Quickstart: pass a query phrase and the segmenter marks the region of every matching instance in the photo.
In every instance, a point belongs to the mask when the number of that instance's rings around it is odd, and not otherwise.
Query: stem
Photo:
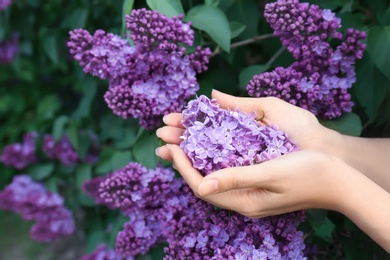
[[[259,35],[252,38],[247,39],[242,41],[231,44],[230,50],[231,49],[232,49],[247,45],[252,43],[270,38],[275,37],[273,34],[266,34],[262,35]],[[213,57],[222,53],[222,50],[218,49],[210,56]]]
[[[266,64],[267,67],[270,67],[280,55],[284,52],[285,48],[286,47],[281,47],[268,61]]]

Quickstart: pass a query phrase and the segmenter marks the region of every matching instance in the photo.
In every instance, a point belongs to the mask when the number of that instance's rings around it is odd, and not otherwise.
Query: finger
[[[170,126],[184,128],[181,123],[182,119],[182,114],[180,113],[172,113],[167,115],[166,114],[163,118],[163,121],[165,124]]]
[[[176,127],[169,126],[165,126],[156,130],[156,135],[164,141],[168,143],[176,144],[180,144],[182,141],[182,139],[180,138],[183,134],[184,133],[184,129]]]
[[[255,112],[257,116],[261,116],[264,109],[262,105],[261,98],[256,98],[238,97],[232,96],[221,92],[213,89],[212,94],[212,98],[216,99],[221,108],[234,110],[234,109],[238,108],[242,111],[249,113],[251,112]]]
[[[198,191],[199,195],[204,196],[211,194],[223,193],[227,191],[240,189],[259,188],[266,189],[270,187],[271,180],[270,175],[271,177],[275,170],[273,169],[274,165],[270,165],[266,162],[261,164],[248,166],[226,168],[212,173],[206,176],[199,185]]]
[[[178,170],[181,175],[194,192],[197,192],[198,188],[199,185],[203,178],[199,171],[198,171],[194,168],[193,167],[191,162],[184,152],[179,146],[170,144],[167,144],[166,146],[172,159],[176,169]]]
[[[165,145],[157,148],[156,148],[155,152],[157,156],[158,156],[164,160],[171,161],[172,161],[172,157],[171,157],[168,149]]]

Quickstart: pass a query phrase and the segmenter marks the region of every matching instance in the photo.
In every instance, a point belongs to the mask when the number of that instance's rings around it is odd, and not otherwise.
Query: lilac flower
[[[176,17],[170,18],[157,12],[144,9],[139,9],[137,10],[133,10],[130,16],[126,16],[126,29],[131,32],[131,38],[135,44],[150,49],[158,48],[163,50],[174,51],[178,50],[183,51],[178,44],[183,43],[189,46],[193,45],[194,33],[190,27],[191,23],[183,23],[182,20],[184,16],[180,15]]]
[[[100,183],[99,193],[105,204],[120,209],[125,212],[129,210],[133,211],[138,208],[153,207],[161,206],[164,201],[172,191],[170,188],[175,187],[170,184],[174,183],[174,173],[171,169],[159,167],[154,170],[150,170],[138,163],[130,162],[127,166],[114,172],[103,180]]]
[[[19,51],[19,35],[16,33],[14,33],[11,39],[0,42],[0,64],[7,64],[13,61],[16,55]],[[1,2],[5,0],[0,0],[0,11],[6,8],[8,3],[9,5],[12,1],[13,0],[9,1]]]
[[[45,135],[44,138],[43,150],[48,157],[48,158],[57,159],[61,161],[64,165],[69,166],[78,162],[79,158],[71,143],[67,136],[62,136],[60,140],[56,143],[51,135]]]
[[[336,30],[341,27],[341,19],[336,17],[334,13],[329,10],[322,10],[315,4],[301,3],[297,0],[279,0],[276,2],[267,4],[265,8],[265,18],[288,51],[291,52],[296,61],[287,68],[278,67],[272,72],[266,72],[259,75],[255,75],[246,87],[250,96],[272,96],[277,97],[303,108],[324,119],[331,119],[339,117],[346,112],[350,112],[353,105],[350,94],[346,91],[356,82],[355,63],[356,59],[361,59],[366,46],[361,41],[366,38],[366,33],[349,28],[344,35]],[[329,43],[330,37],[339,40],[340,44],[334,48]]]
[[[83,182],[82,187],[83,192],[90,197],[95,199],[95,203],[99,205],[103,205],[109,208],[114,208],[111,203],[107,203],[104,198],[101,198],[100,195],[99,191],[100,183],[110,176],[111,175],[107,175],[105,176],[99,176]]]
[[[20,214],[23,219],[36,221],[29,232],[33,240],[44,242],[49,242],[64,236],[70,235],[74,232],[75,228],[74,220],[70,211],[63,206],[63,198],[57,194],[46,190],[43,185],[35,182],[28,176],[24,175],[14,176],[13,182],[7,186],[4,190],[0,192],[0,208]]]
[[[2,11],[8,8],[8,6],[10,6],[12,4],[13,0],[0,0],[0,11]]]
[[[163,241],[161,221],[159,220],[158,211],[150,210],[144,210],[140,211],[135,211],[129,214],[130,220],[124,225],[124,229],[118,233],[116,243],[115,250],[119,253],[124,257],[135,256],[139,254],[144,254],[150,250],[154,246],[159,243]]]
[[[12,166],[17,169],[22,169],[33,163],[37,161],[35,153],[35,141],[38,134],[34,132],[30,132],[25,134],[23,139],[23,143],[18,143],[7,145],[3,150],[0,160],[2,162],[7,166]]]
[[[144,9],[133,10],[130,16],[126,16],[126,26],[130,33],[130,37],[136,46],[130,46],[127,40],[123,39],[116,35],[99,30],[92,35],[81,29],[77,29],[70,32],[70,40],[68,44],[71,54],[80,64],[84,68],[84,72],[91,74],[100,78],[109,80],[109,88],[104,97],[108,106],[115,114],[124,118],[138,118],[140,125],[149,130],[161,124],[161,118],[168,113],[180,112],[187,100],[196,93],[199,88],[195,75],[206,70],[211,50],[198,47],[194,53],[185,56],[185,49],[182,44],[189,45],[193,44],[194,31],[190,28],[190,23],[182,23],[182,15],[177,17],[169,18],[157,12]]]

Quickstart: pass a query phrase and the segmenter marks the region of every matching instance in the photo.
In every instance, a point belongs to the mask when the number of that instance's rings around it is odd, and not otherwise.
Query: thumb
[[[213,194],[222,193],[231,190],[237,189],[258,188],[262,188],[267,189],[270,185],[270,171],[267,171],[265,163],[264,164],[247,166],[226,168],[212,173],[203,178],[198,187],[198,194],[202,196]]]

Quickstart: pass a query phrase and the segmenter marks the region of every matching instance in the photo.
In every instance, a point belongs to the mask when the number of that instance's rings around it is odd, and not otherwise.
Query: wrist
[[[314,149],[334,156],[339,158],[343,161],[347,161],[346,144],[345,136],[334,130],[325,127],[321,127],[318,132],[318,136],[319,136],[318,140],[314,145]]]

